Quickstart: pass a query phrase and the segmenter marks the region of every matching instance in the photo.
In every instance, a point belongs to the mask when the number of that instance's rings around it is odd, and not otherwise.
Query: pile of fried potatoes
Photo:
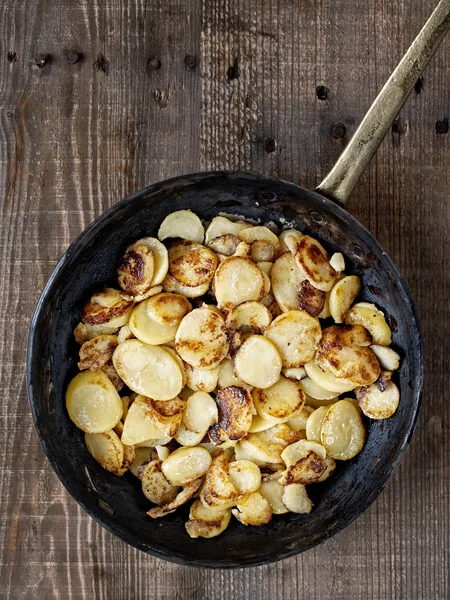
[[[391,347],[391,331],[382,312],[373,303],[355,302],[362,288],[359,277],[345,274],[345,260],[340,252],[330,257],[318,240],[291,228],[277,235],[269,228],[217,215],[206,228],[197,215],[186,209],[169,214],[159,227],[158,238],[142,238],[128,247],[118,266],[118,288],[102,288],[87,301],[74,335],[80,345],[79,373],[70,381],[65,398],[68,414],[77,427],[84,431],[87,449],[102,467],[119,476],[129,471],[140,480],[145,497],[154,505],[147,513],[152,518],[164,517],[193,498],[186,529],[191,538],[217,536],[227,528],[232,515],[244,525],[266,525],[274,514],[309,513],[313,508],[305,486],[330,478],[338,460],[351,460],[362,450],[367,436],[361,413],[373,420],[392,417],[399,405],[399,390],[390,377],[399,366],[400,357]]]

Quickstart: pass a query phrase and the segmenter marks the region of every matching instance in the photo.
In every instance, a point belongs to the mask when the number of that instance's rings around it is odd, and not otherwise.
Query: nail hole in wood
[[[400,121],[397,120],[393,122],[391,129],[393,134],[400,135],[398,136],[405,134],[407,129],[407,125],[400,122]]]
[[[184,61],[185,69],[189,71],[194,70],[197,65],[197,60],[195,56],[187,54],[185,57]]]
[[[36,66],[41,69],[42,68],[47,65],[50,61],[50,56],[46,54],[38,54],[40,55],[36,55],[34,59],[35,63]]]
[[[277,145],[275,140],[271,138],[267,138],[264,142],[264,146],[265,152],[269,153],[273,153],[276,149]]]
[[[345,137],[346,133],[346,128],[344,124],[340,123],[337,124],[332,127],[332,134],[335,139],[342,139]]]
[[[414,87],[414,90],[417,95],[418,95],[423,91],[424,85],[424,81],[422,75],[417,81]]]
[[[67,59],[70,64],[75,64],[80,61],[82,57],[81,56],[77,51],[72,50],[71,52],[70,50],[67,56]]]
[[[150,58],[147,64],[147,67],[150,72],[156,71],[157,70],[161,67],[161,63],[160,60],[155,57],[151,57],[153,58]]]
[[[323,85],[320,85],[316,87],[316,93],[317,97],[319,100],[324,101],[328,99],[329,92],[329,88]]]
[[[239,61],[239,57],[235,57],[233,64],[228,68],[227,72],[227,76],[228,80],[233,80],[239,78],[240,74]]]
[[[7,58],[9,62],[9,63],[13,63],[13,62],[17,61],[17,53],[13,51],[9,51],[7,54]]]
[[[94,64],[95,67],[100,71],[106,74],[108,73],[109,69],[109,63],[106,58],[102,55],[99,55],[97,59]]]
[[[449,130],[449,124],[447,119],[443,119],[445,120],[440,120],[436,122],[435,128],[437,134],[447,134]]]

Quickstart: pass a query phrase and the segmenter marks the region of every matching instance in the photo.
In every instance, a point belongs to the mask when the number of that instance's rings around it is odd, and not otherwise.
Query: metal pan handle
[[[330,172],[318,186],[316,191],[334,201],[344,204],[381,143],[390,127],[409,95],[414,85],[446,35],[450,28],[450,0],[441,0],[438,5],[405,55],[380,92],[335,165]]]

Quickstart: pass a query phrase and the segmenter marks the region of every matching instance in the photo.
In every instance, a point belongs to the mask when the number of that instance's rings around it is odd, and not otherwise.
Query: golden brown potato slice
[[[232,329],[239,329],[244,332],[252,331],[263,332],[268,328],[272,320],[272,316],[269,310],[264,305],[259,302],[253,301],[247,301],[234,308],[228,313],[227,320],[227,326]]]
[[[351,401],[344,399],[330,406],[323,421],[321,431],[321,441],[326,450],[327,454],[333,459],[348,460],[357,455],[362,449],[364,445],[366,437],[366,433],[365,428],[358,410]]]
[[[179,398],[167,401],[157,401],[144,396],[138,396],[129,409],[124,424],[124,430],[122,434],[122,442],[132,446],[147,440],[155,440],[166,437],[172,438],[176,433],[181,424],[186,402]]]
[[[117,475],[122,475],[121,469],[124,458],[124,447],[118,435],[113,430],[101,433],[84,433],[86,446],[89,452],[97,462],[106,470]]]
[[[134,246],[143,246],[148,248],[153,252],[154,268],[153,277],[151,283],[152,288],[162,283],[168,271],[168,253],[166,247],[156,238],[150,237],[146,237],[135,242]]]
[[[247,301],[260,300],[265,296],[265,285],[263,272],[248,258],[237,256],[232,256],[221,262],[216,271],[214,278],[214,290],[219,308],[226,307],[230,308]]]
[[[166,350],[158,346],[147,345],[136,339],[131,339],[125,341],[116,348],[113,357],[113,363],[119,375],[131,390],[139,394],[159,400],[169,400],[175,398],[180,392],[184,386],[183,380],[184,374],[177,360]]]
[[[192,505],[190,509],[189,518],[185,525],[186,530],[191,538],[196,538],[200,537],[209,539],[220,535],[227,527],[231,518],[231,509],[222,510],[209,508],[205,507],[198,498]]]
[[[180,294],[168,293],[160,293],[147,300],[145,304],[148,315],[152,320],[162,325],[169,326],[169,327],[178,326],[185,315],[189,313],[192,309],[191,303],[186,298]]]
[[[382,346],[377,344],[372,344],[371,348],[374,352],[379,362],[382,369],[390,371],[394,371],[399,368],[400,358],[399,354],[392,349],[386,346]]]
[[[208,393],[199,391],[195,393],[188,398],[183,417],[184,423],[187,429],[193,432],[206,434],[208,428],[218,421],[219,418],[218,407],[215,400]]]
[[[158,505],[164,505],[173,501],[177,495],[179,488],[178,486],[170,484],[165,477],[162,471],[162,460],[153,460],[146,465],[142,473],[141,481],[142,485],[142,490],[147,499],[151,502]]]
[[[313,317],[317,318],[321,313],[322,315],[325,305],[326,297],[326,293],[316,288],[310,284],[308,280],[303,280],[300,284],[298,291],[298,308],[299,308],[305,311]]]
[[[211,283],[207,282],[201,285],[195,287],[189,286],[185,286],[179,283],[172,275],[168,273],[165,278],[162,284],[165,291],[173,293],[180,294],[188,298],[196,298],[204,295],[209,289],[210,284]]]
[[[151,288],[154,272],[154,257],[153,252],[148,246],[135,243],[127,248],[125,253],[120,260],[117,271],[119,285],[124,291],[133,296],[142,294]]]
[[[110,327],[118,328],[128,323],[133,304],[132,298],[124,292],[110,288],[106,288],[93,295],[89,301],[83,306],[82,317],[83,322],[89,325],[107,325]]]
[[[101,335],[112,335],[116,333],[119,327],[104,325],[103,324],[97,325],[89,325],[85,323],[80,322],[75,328],[73,332],[76,343],[82,344],[87,341],[91,340]]]
[[[125,384],[118,374],[112,362],[113,361],[109,361],[103,365],[100,369],[100,371],[104,372],[113,384],[115,388],[118,392],[122,390]]]
[[[200,219],[196,214],[189,210],[179,210],[167,215],[161,224],[158,233],[158,239],[162,241],[169,238],[179,238],[196,242],[203,243],[204,235],[204,228]]]
[[[305,486],[299,483],[294,483],[284,487],[282,497],[283,504],[287,507],[290,512],[301,514],[306,514],[310,513],[313,507],[312,502],[308,496]]]
[[[217,258],[213,251],[206,247],[200,244],[185,240],[175,242],[170,246],[168,251],[169,261],[169,274],[177,280],[181,285],[191,287],[197,287],[211,281],[214,275],[217,265]]]
[[[191,390],[201,392],[212,392],[217,387],[219,375],[219,367],[208,370],[204,369],[200,369],[193,367],[187,363],[184,363],[186,378],[186,384]]]
[[[105,374],[100,371],[83,371],[75,376],[70,382],[66,392],[66,407],[70,418],[77,427],[88,433],[101,433],[108,432],[115,427],[122,417],[123,408],[121,399],[114,386]]]
[[[313,451],[309,451],[306,456],[298,460],[295,464],[290,466],[284,471],[279,480],[281,485],[288,485],[294,483],[299,483],[304,485],[308,485],[312,483],[317,482],[327,469],[326,460]]]
[[[372,419],[383,419],[390,418],[396,411],[399,405],[400,395],[397,386],[390,380],[383,391],[378,388],[376,384],[362,387],[356,389],[356,394],[360,408],[366,416]]]
[[[304,234],[299,231],[295,229],[288,229],[282,231],[279,237],[281,248],[281,252],[291,252],[295,254],[297,245],[304,236]]]
[[[162,285],[155,285],[157,286],[153,286],[148,290],[145,293],[137,295],[133,297],[134,303],[138,303],[143,301],[162,292],[164,290],[163,289]]]
[[[330,309],[330,314],[336,323],[343,323],[346,315],[354,301],[360,292],[361,284],[359,277],[355,276],[347,276],[337,282],[334,286],[330,293],[329,303]]]
[[[298,294],[300,283],[305,279],[302,275],[297,265],[293,256],[290,252],[286,252],[277,258],[273,265],[270,277],[271,277],[272,291],[275,298],[280,309],[284,312],[298,309]]]
[[[270,522],[272,518],[272,513],[268,501],[260,493],[257,492],[247,495],[239,500],[235,509],[230,510],[238,521],[244,525],[250,525],[257,526],[264,525]]]
[[[227,467],[230,455],[229,451],[221,451],[215,456],[209,469],[206,475],[205,481],[200,494],[200,499],[203,505],[207,508],[214,508],[225,509],[234,506],[242,496],[234,486],[230,479],[227,471]]]
[[[353,306],[346,315],[345,322],[350,325],[362,325],[369,331],[373,339],[373,343],[383,346],[390,346],[392,339],[391,331],[386,321],[384,314],[373,304],[364,302],[360,302]]]
[[[229,463],[227,469],[230,480],[239,493],[244,494],[253,493],[259,489],[261,482],[261,473],[259,469],[252,461],[246,460],[236,460],[236,461]]]
[[[325,461],[326,455],[326,450],[324,446],[317,442],[301,439],[286,446],[281,455],[281,457],[287,467],[293,466],[300,460],[306,457],[310,453],[312,452],[316,454]]]
[[[330,258],[327,252],[319,242],[310,236],[305,235],[298,243],[295,258],[297,264],[301,272],[304,276],[303,279],[307,279],[314,287],[326,292],[331,290],[334,284],[337,274],[330,264]]]
[[[241,440],[236,447],[236,457],[241,449],[245,455],[241,458],[246,458],[258,464],[273,463],[278,464],[282,462],[281,454],[287,446],[299,440],[300,434],[291,430],[286,424],[278,424],[269,429],[258,433],[251,433]]]
[[[228,235],[228,234],[237,236],[243,229],[252,228],[252,224],[241,222],[243,221],[237,222],[233,221],[222,216],[213,218],[205,233],[205,244],[209,245],[212,240],[220,236]]]
[[[312,412],[307,421],[306,428],[306,438],[310,441],[321,442],[321,429],[323,421],[328,410],[328,406],[323,406],[318,408]]]
[[[93,370],[91,371],[97,370],[111,360],[114,351],[118,344],[117,336],[113,335],[101,335],[91,340],[84,342],[79,351],[80,361],[78,367],[80,371],[88,369]]]
[[[263,389],[270,387],[276,383],[280,377],[282,362],[281,358],[276,346],[271,340],[261,335],[250,335],[244,342],[237,351],[234,361],[234,366],[238,377],[248,384]]]
[[[217,423],[211,426],[208,433],[210,439],[214,444],[219,445],[229,442],[234,442],[244,437],[249,431],[252,422],[253,414],[253,402],[250,394],[246,389],[235,386],[231,386],[217,391],[216,400],[218,411],[219,419]]]
[[[152,518],[159,518],[171,513],[194,497],[202,483],[202,479],[200,478],[190,482],[185,486],[182,489],[176,496],[174,500],[166,504],[152,508],[146,514]]]
[[[183,360],[195,368],[212,369],[216,368],[228,353],[229,345],[226,333],[226,328],[224,319],[218,314],[210,310],[203,308],[194,309],[194,310],[183,318],[179,326],[176,336],[176,350]]]
[[[262,418],[282,423],[286,421],[300,413],[305,402],[305,395],[299,383],[283,376],[272,386],[266,389],[255,388],[252,393],[253,400],[258,413]]]
[[[307,312],[299,310],[294,310],[285,313],[274,319],[265,334],[275,345],[282,359],[282,364],[283,368],[296,368],[301,366],[312,359],[321,339],[321,328],[318,320],[310,316]]]

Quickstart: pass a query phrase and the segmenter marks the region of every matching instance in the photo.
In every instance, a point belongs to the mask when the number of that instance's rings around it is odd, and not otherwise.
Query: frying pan
[[[418,320],[406,286],[392,262],[371,234],[341,207],[370,160],[419,76],[450,27],[450,0],[442,0],[379,95],[333,169],[314,192],[274,178],[246,173],[203,173],[179,177],[153,185],[123,200],[93,222],[66,251],[49,280],[40,298],[31,323],[27,362],[28,389],[32,412],[43,447],[55,471],[69,492],[93,518],[132,546],[156,556],[179,563],[207,567],[238,567],[268,563],[306,550],[341,530],[365,510],[384,488],[407,448],[417,419],[422,385],[422,344]],[[116,265],[128,244],[141,237],[155,235],[159,224],[167,214],[178,209],[191,209],[206,221],[221,213],[238,215],[264,223],[272,221],[280,227],[294,226],[319,238],[330,252],[342,251],[347,258],[348,271],[362,278],[363,300],[376,303],[386,314],[393,331],[393,344],[402,356],[401,367],[397,375],[401,393],[399,409],[390,420],[367,422],[368,436],[364,449],[354,460],[340,463],[333,477],[308,489],[315,506],[311,515],[277,515],[268,526],[246,528],[234,520],[224,534],[211,540],[190,540],[184,528],[188,509],[184,508],[161,519],[153,520],[145,515],[148,505],[136,478],[128,474],[119,478],[103,470],[87,452],[82,434],[70,421],[65,409],[64,395],[68,382],[76,372],[77,348],[71,332],[79,320],[82,304],[97,287],[116,282]]]

